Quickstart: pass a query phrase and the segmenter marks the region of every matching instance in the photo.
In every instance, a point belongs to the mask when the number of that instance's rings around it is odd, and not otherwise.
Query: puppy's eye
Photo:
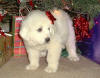
[[[42,32],[42,28],[38,28],[37,30],[38,32]]]
[[[50,28],[47,29],[50,30]]]

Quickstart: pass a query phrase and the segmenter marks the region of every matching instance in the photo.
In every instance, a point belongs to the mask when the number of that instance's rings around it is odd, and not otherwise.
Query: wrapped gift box
[[[9,60],[13,54],[12,41],[12,37],[10,36],[5,36],[7,37],[1,36],[0,37],[0,66],[1,66]]]
[[[13,36],[13,44],[14,52],[14,56],[21,56],[26,55],[26,50],[24,46],[23,40],[21,38],[19,34],[20,26],[21,26],[22,18],[21,16],[17,16],[13,17],[13,26],[12,26],[14,38]]]
[[[97,63],[100,64],[100,15],[98,15],[98,16],[94,18],[94,25],[92,29],[90,30],[91,36],[91,38],[86,39],[82,40],[84,41],[78,42],[78,46],[81,51],[82,51],[82,55]]]

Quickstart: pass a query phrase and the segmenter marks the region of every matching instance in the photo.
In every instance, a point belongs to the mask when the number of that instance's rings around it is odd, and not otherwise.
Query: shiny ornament
[[[74,18],[74,21],[73,19],[75,29],[76,39],[77,41],[81,41],[85,38],[90,38],[89,29],[89,23],[85,18],[80,15],[80,16]]]

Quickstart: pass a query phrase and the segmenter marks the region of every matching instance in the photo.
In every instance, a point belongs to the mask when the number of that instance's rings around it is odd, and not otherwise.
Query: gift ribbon
[[[48,17],[50,20],[53,25],[54,23],[54,22],[56,19],[51,13],[50,11],[47,11],[45,12]]]

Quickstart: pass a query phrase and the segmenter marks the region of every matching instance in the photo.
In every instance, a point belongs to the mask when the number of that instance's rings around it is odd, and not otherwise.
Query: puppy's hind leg
[[[69,60],[75,61],[79,61],[79,58],[76,51],[76,44],[74,43],[76,43],[74,35],[69,35],[69,37],[67,38],[69,38],[66,44],[66,48],[68,52],[69,56],[68,55]]]

